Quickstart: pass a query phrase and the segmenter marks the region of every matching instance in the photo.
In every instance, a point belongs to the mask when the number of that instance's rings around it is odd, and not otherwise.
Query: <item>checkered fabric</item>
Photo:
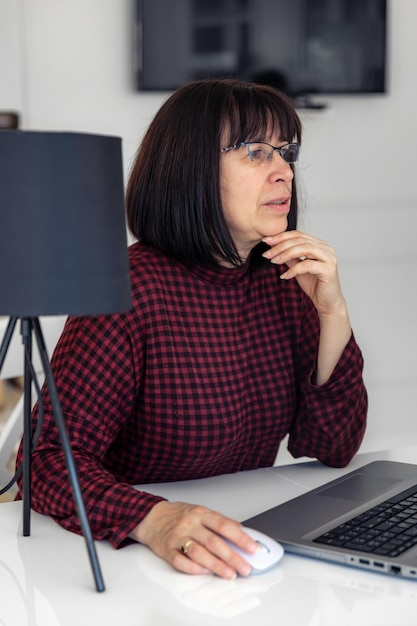
[[[264,260],[251,260],[238,269],[185,266],[138,242],[129,248],[134,308],[123,314],[69,319],[54,354],[52,362],[94,538],[108,540],[117,548],[127,543],[129,534],[160,498],[137,490],[131,485],[192,479],[273,465],[281,440],[289,433],[289,449],[295,457],[308,455],[334,467],[347,464],[358,448],[364,433],[368,398],[362,381],[362,356],[353,335],[329,381],[324,386],[313,385],[319,334],[317,311],[295,281],[281,281],[279,275],[285,269]],[[44,391],[45,424],[33,458],[32,508],[51,515],[66,528],[80,533],[64,458],[48,397]],[[39,412],[34,409],[34,427]]]

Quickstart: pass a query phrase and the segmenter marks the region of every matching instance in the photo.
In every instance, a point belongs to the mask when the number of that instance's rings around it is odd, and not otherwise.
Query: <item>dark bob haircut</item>
[[[221,202],[219,172],[221,140],[228,136],[227,146],[238,142],[261,139],[271,133],[277,133],[282,141],[301,141],[301,123],[291,101],[283,93],[272,87],[231,79],[214,79],[193,82],[178,89],[164,103],[152,121],[139,149],[129,177],[126,195],[126,209],[129,228],[136,238],[181,261],[196,262],[213,265],[222,259],[235,266],[240,265],[241,261],[225,221]],[[288,229],[297,228],[297,195],[294,182]]]

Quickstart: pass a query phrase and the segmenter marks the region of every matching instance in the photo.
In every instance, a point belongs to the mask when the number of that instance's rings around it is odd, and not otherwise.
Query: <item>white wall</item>
[[[329,105],[325,111],[300,111],[304,127],[304,140],[300,166],[304,209],[302,223],[304,228],[332,243],[338,252],[341,275],[356,335],[364,351],[370,402],[369,424],[364,450],[388,446],[400,435],[411,444],[417,444],[417,333],[416,270],[417,196],[414,155],[417,138],[417,83],[416,79],[417,45],[415,34],[417,7],[415,0],[389,0],[389,94],[382,96],[322,98]],[[144,130],[167,94],[140,94],[134,91],[132,71],[132,3],[128,0],[0,0],[0,109],[16,109],[22,113],[22,127],[28,129],[72,130],[122,135],[126,173]]]

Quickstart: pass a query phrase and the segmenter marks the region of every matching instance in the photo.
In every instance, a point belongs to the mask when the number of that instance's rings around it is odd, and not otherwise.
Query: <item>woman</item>
[[[94,536],[120,547],[131,541],[141,541],[181,571],[195,574],[211,572],[226,578],[249,573],[248,564],[225,543],[224,537],[251,553],[257,546],[236,521],[200,506],[166,500],[136,489],[131,485],[189,479],[273,465],[281,441],[289,432],[289,449],[295,457],[306,455],[332,466],[346,466],[359,447],[365,428],[367,401],[362,376],[362,356],[352,334],[346,304],[339,283],[335,253],[326,243],[296,230],[297,203],[294,173],[301,136],[300,121],[290,101],[276,89],[232,80],[198,81],[177,90],[159,110],[144,138],[131,173],[127,191],[128,226],[139,241],[129,248],[134,308],[125,314],[69,319],[52,361]],[[80,532],[65,469],[65,461],[45,391],[45,425],[33,458],[32,505],[37,511],[51,515],[66,528]]]

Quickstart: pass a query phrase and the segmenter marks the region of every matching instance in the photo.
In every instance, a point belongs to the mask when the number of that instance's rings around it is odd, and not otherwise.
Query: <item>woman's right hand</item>
[[[246,534],[239,523],[203,506],[177,502],[159,501],[130,535],[133,539],[148,546],[156,553],[181,572],[192,574],[203,574],[212,573],[227,579],[233,579],[238,574],[245,576],[250,573],[250,567],[246,561],[234,551],[223,539],[227,539],[246,552],[254,553],[258,547],[255,541]]]

